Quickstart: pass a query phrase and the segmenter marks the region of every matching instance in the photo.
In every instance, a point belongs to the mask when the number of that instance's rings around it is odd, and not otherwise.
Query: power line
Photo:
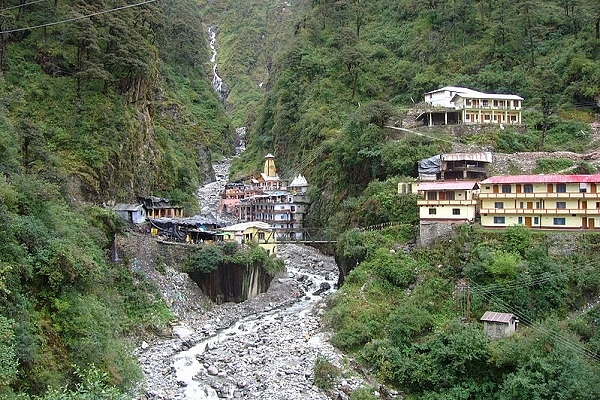
[[[118,7],[89,14],[77,17],[62,20],[54,22],[37,25],[28,27],[18,28],[2,31],[0,31],[0,34],[4,34],[17,32],[35,29],[45,27],[57,25],[64,23],[71,22],[95,16],[113,12],[118,11],[125,9],[136,7],[157,1],[158,0],[147,0],[142,2],[134,4]]]
[[[538,324],[534,323],[533,319],[517,307],[512,307],[498,297],[488,294],[484,291],[480,289],[479,285],[471,281],[471,285],[473,285],[475,289],[481,290],[479,294],[491,303],[495,303],[501,306],[507,311],[511,312],[519,317],[519,321],[530,327],[533,330],[549,336],[557,342],[574,351],[588,357],[596,362],[600,361],[600,357],[588,349],[580,343],[565,337],[561,334],[549,329],[545,328]]]
[[[12,9],[19,8],[34,4],[40,3],[48,0],[36,0],[30,2],[18,5],[8,7],[1,9],[0,10],[1,11],[11,10]]]

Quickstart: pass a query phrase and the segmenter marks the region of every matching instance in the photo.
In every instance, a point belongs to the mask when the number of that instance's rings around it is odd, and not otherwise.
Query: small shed
[[[146,211],[142,204],[125,204],[121,203],[115,205],[113,209],[118,215],[126,221],[136,224],[140,224],[146,222]]]
[[[503,313],[490,311],[486,311],[480,319],[484,324],[484,330],[491,338],[502,338],[510,335],[516,331],[518,324],[518,319],[513,313]]]

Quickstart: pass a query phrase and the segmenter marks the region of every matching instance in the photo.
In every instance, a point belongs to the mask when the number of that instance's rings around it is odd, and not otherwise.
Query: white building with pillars
[[[517,95],[507,94],[485,93],[470,89],[461,87],[448,86],[425,93],[425,102],[435,107],[420,115],[418,119],[428,126],[456,124],[512,124],[519,125],[523,122],[521,112],[524,99]]]

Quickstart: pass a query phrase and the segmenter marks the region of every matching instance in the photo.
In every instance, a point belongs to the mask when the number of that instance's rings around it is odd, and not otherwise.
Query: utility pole
[[[470,311],[471,305],[471,299],[470,282],[469,278],[465,278],[460,281],[458,288],[458,294],[457,299],[459,302],[462,313],[461,321],[467,323],[471,323],[471,315]]]
[[[470,310],[471,304],[470,306],[471,301],[470,286],[470,281],[468,277],[466,280],[466,307],[465,314],[466,322],[468,323],[472,322],[470,320]]]

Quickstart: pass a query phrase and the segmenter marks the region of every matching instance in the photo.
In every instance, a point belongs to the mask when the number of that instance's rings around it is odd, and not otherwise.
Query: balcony
[[[473,199],[474,200],[417,200],[417,205],[422,206],[440,206],[444,205],[455,206],[475,206],[477,203],[477,201]]]
[[[595,216],[600,215],[600,209],[593,208],[583,209],[552,209],[510,208],[505,208],[501,209],[493,208],[480,208],[480,214],[501,215],[512,214],[523,215],[591,215]]]
[[[600,193],[575,192],[557,193],[556,192],[550,193],[539,192],[527,193],[481,193],[480,191],[479,196],[480,199],[554,199],[587,199],[600,200]]]
[[[492,106],[486,105],[488,106],[478,105],[466,105],[462,104],[456,107],[457,110],[464,110],[462,109],[471,110],[477,110],[475,111],[483,110],[481,111],[487,110],[510,111],[521,111],[522,107],[504,106]]]

